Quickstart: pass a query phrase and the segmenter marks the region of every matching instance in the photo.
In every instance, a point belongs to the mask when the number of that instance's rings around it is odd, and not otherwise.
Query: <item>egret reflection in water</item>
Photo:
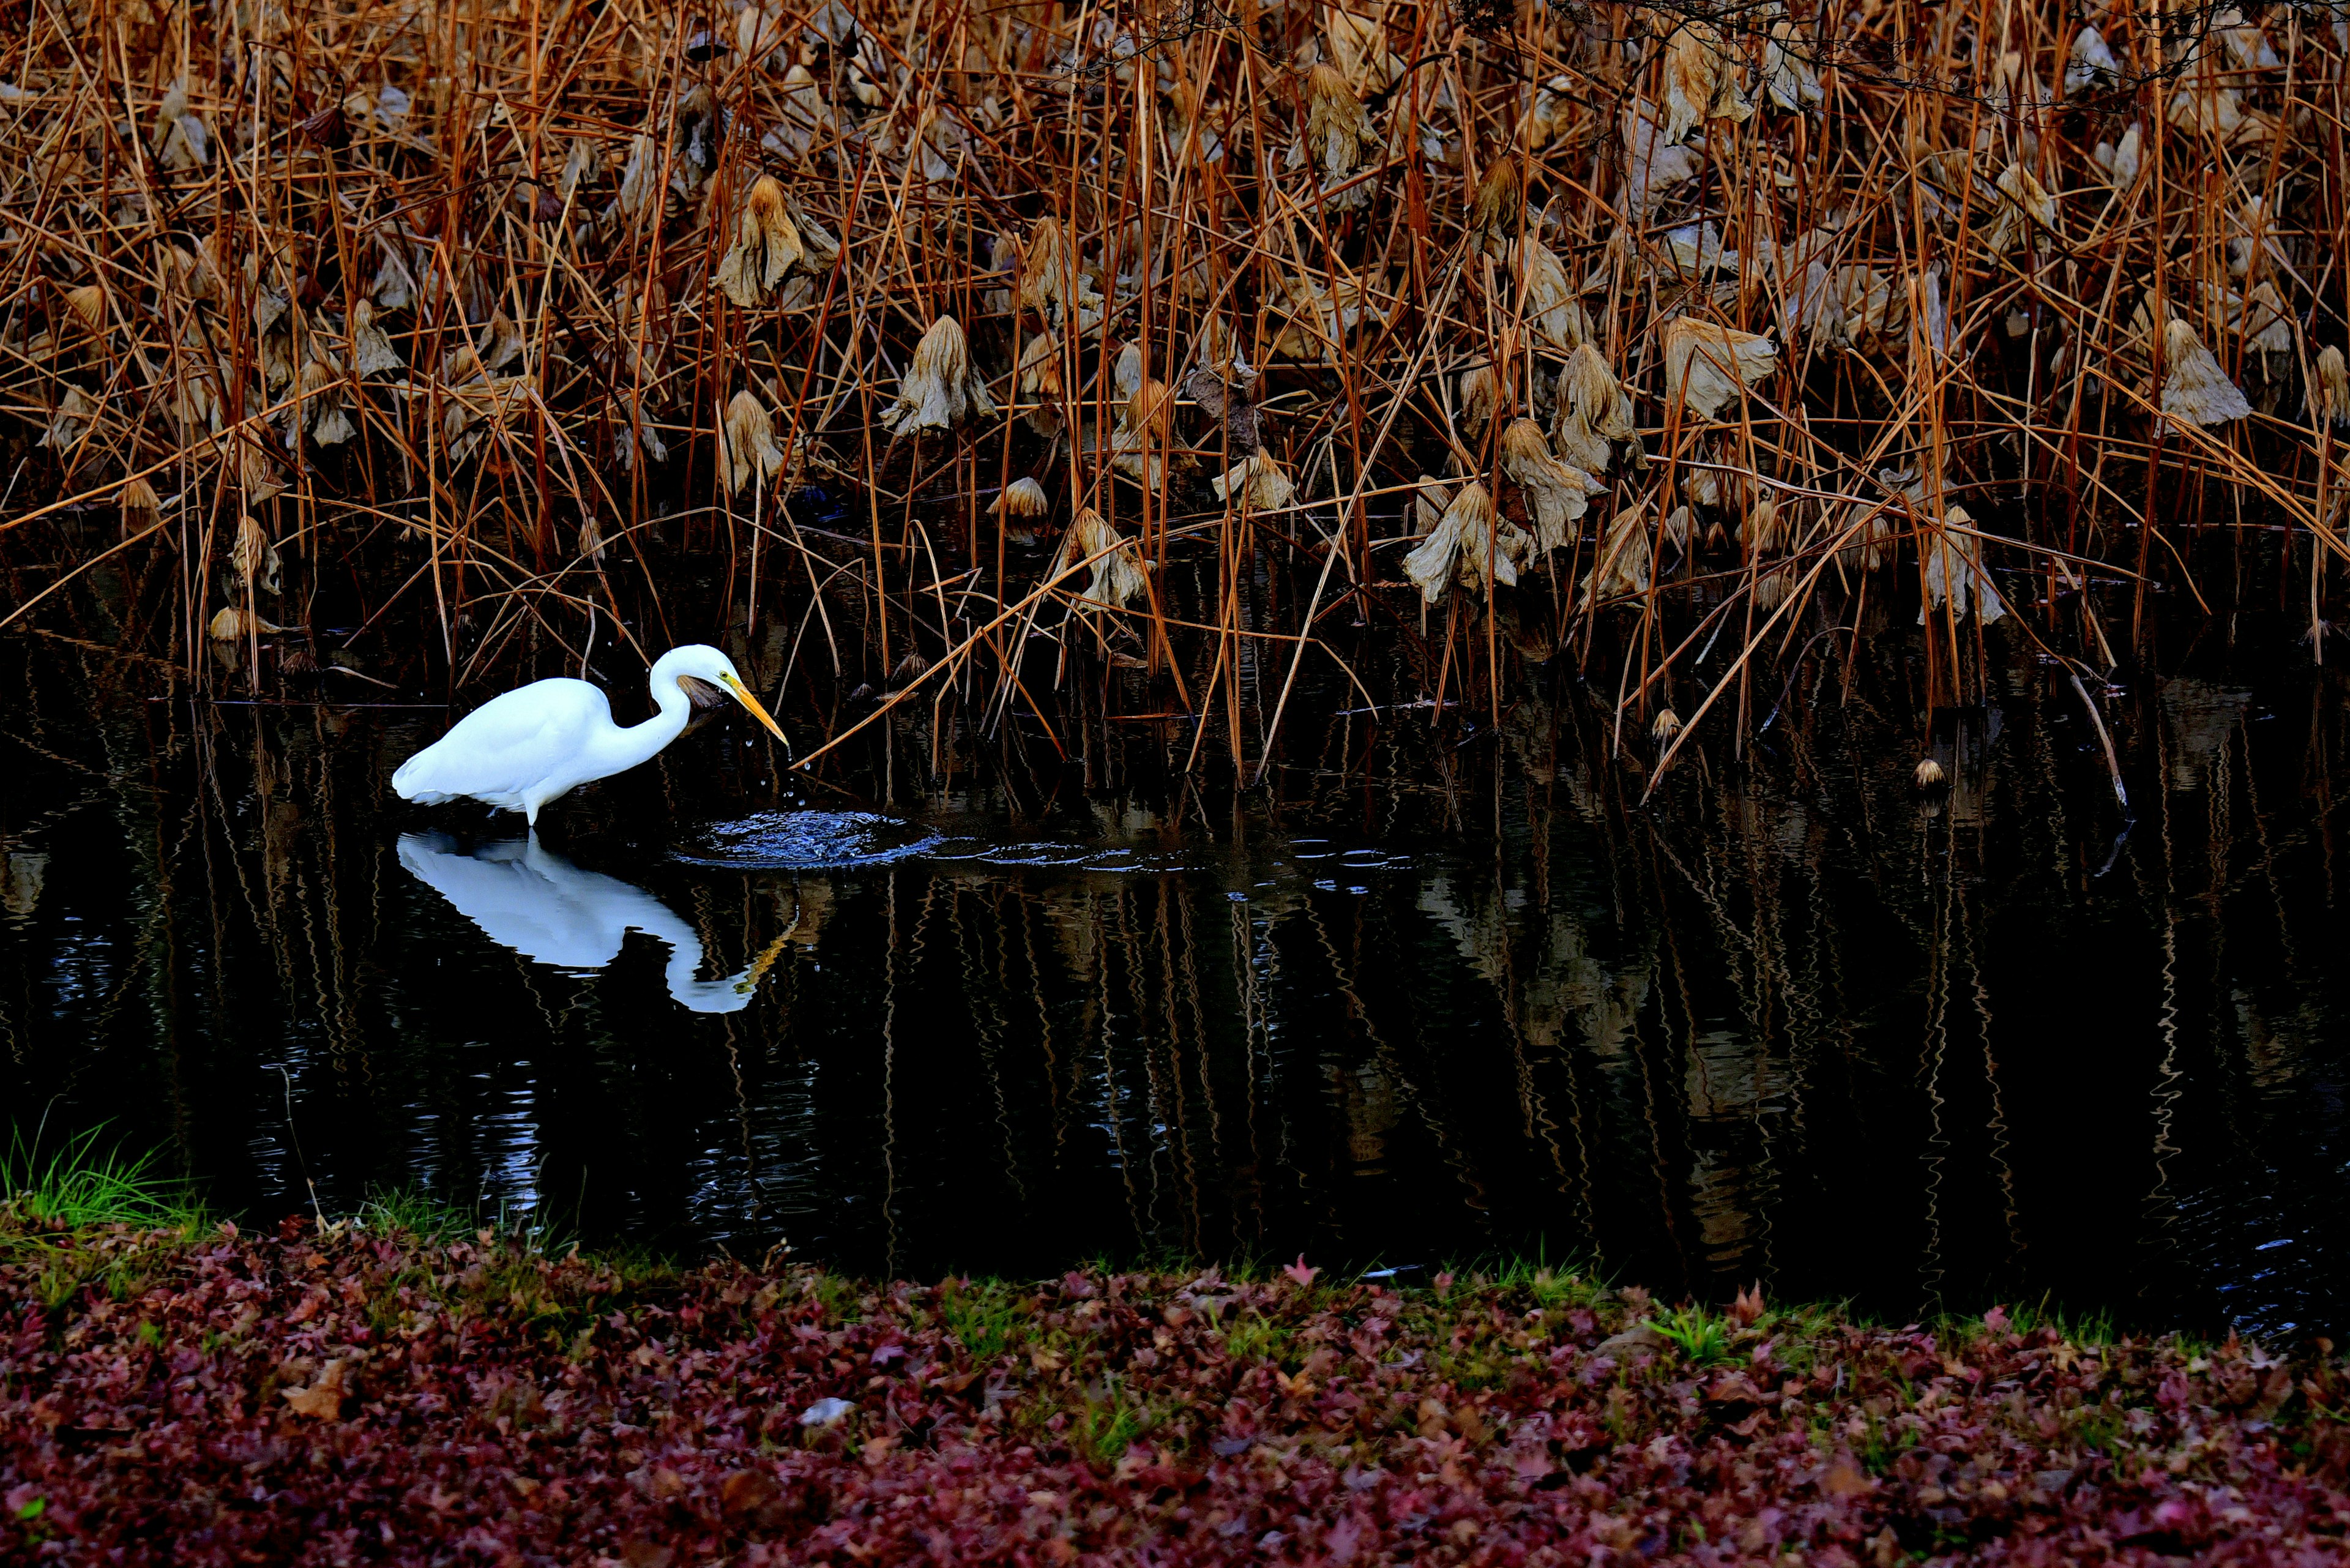
[[[746,1007],[785,939],[778,940],[741,972],[724,979],[698,980],[705,951],[692,927],[647,890],[616,877],[583,869],[529,837],[485,844],[467,852],[444,834],[408,834],[398,842],[400,862],[497,942],[539,962],[571,971],[600,971],[619,957],[628,930],[642,931],[670,948],[664,978],[671,995],[682,1008],[703,1013],[729,1013]]]

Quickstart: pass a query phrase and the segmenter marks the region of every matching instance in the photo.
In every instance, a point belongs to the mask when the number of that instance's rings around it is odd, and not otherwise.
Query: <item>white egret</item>
[[[402,798],[432,805],[465,796],[525,815],[533,828],[541,807],[583,784],[621,773],[651,758],[684,731],[697,701],[687,682],[700,683],[733,698],[789,747],[783,731],[744,685],[730,659],[716,648],[695,644],[674,648],[653,665],[648,680],[660,713],[633,727],[615,723],[606,694],[589,681],[563,678],[538,680],[494,699],[463,719],[435,743],[410,758],[393,775],[393,791]]]

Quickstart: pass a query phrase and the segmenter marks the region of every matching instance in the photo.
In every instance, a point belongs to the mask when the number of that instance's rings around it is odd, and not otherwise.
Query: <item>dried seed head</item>
[[[2339,346],[2327,345],[2317,355],[2308,395],[2309,410],[2321,421],[2330,418],[2336,424],[2350,424],[2350,366]]]
[[[1498,254],[1518,237],[1525,215],[1522,177],[1514,156],[1504,154],[1489,166],[1471,202],[1467,227],[1472,248]]]
[[[1735,57],[1721,32],[1708,23],[1686,17],[1679,20],[1666,47],[1664,67],[1666,90],[1664,132],[1667,142],[1679,143],[1700,124],[1711,118],[1742,122],[1753,112],[1743,93],[1744,64]]]
[[[1100,323],[1103,302],[1097,286],[1083,272],[1075,244],[1056,220],[1050,217],[1040,219],[1027,235],[1018,283],[1017,302],[1023,307],[1035,311],[1057,328],[1073,323],[1079,332],[1088,331]]]
[[[1033,477],[1024,476],[1008,485],[990,507],[991,514],[1005,519],[1031,519],[1045,516],[1049,511],[1049,497],[1040,483]]]
[[[1121,607],[1148,592],[1147,570],[1133,545],[1118,533],[1096,510],[1085,508],[1071,525],[1056,561],[1056,570],[1074,569],[1090,561],[1091,579],[1081,598],[1107,607]]]
[[[64,389],[47,429],[37,444],[62,452],[69,452],[80,444],[85,430],[99,417],[99,406],[78,388],[69,384]]]
[[[106,295],[101,286],[95,283],[66,290],[66,300],[75,319],[87,330],[94,334],[103,332],[106,309]]]
[[[1602,493],[1605,487],[1582,470],[1555,457],[1534,420],[1516,419],[1504,431],[1501,441],[1501,468],[1524,493],[1535,523],[1533,537],[1536,550],[1544,554],[1570,544],[1575,536],[1572,525],[1587,513],[1589,496]]]
[[[1570,354],[1561,373],[1558,389],[1558,416],[1553,440],[1562,457],[1595,473],[1607,468],[1612,456],[1609,442],[1630,440],[1636,433],[1629,400],[1607,360],[1593,343],[1586,342]]]
[[[1244,509],[1258,512],[1278,511],[1288,507],[1295,498],[1295,486],[1274,459],[1261,451],[1252,453],[1211,483],[1219,499],[1229,504],[1237,496]]]
[[[746,483],[772,476],[782,468],[785,457],[775,439],[772,417],[764,404],[749,390],[738,392],[725,408],[722,426],[722,467],[728,493],[738,493]]]
[[[275,595],[280,591],[280,556],[276,547],[254,516],[241,515],[228,562],[234,581]]]
[[[1582,581],[1581,591],[1586,610],[1608,601],[1648,592],[1651,583],[1652,545],[1645,503],[1638,503],[1618,513],[1610,522],[1601,543],[1599,560]]]
[[[1518,250],[1525,317],[1539,343],[1559,350],[1573,350],[1586,344],[1592,336],[1590,324],[1558,256],[1543,244],[1530,239]]]
[[[2058,213],[2058,202],[2020,161],[2014,161],[1999,177],[1994,185],[2001,198],[1988,242],[1992,252],[2005,254],[2030,241],[2039,231],[2054,229]]]
[[[1915,785],[1918,790],[1929,790],[1942,784],[1945,779],[1945,772],[1939,762],[1929,757],[1918,762],[1913,774]]]
[[[735,239],[716,270],[715,281],[735,305],[747,308],[764,303],[767,294],[778,286],[792,268],[802,264],[806,254],[799,232],[792,218],[783,186],[771,176],[763,175],[754,183],[738,219]]]
[[[1480,364],[1462,373],[1459,382],[1460,435],[1472,444],[1481,441],[1495,415],[1502,394],[1501,380],[1491,364]]]
[[[1452,585],[1490,595],[1492,585],[1514,586],[1534,546],[1530,535],[1501,515],[1488,490],[1473,480],[1455,493],[1433,531],[1404,558],[1403,568],[1407,576],[1420,588],[1425,603],[1433,605]]]
[[[893,434],[907,434],[925,429],[949,430],[972,415],[991,416],[997,410],[983,380],[972,368],[967,339],[959,323],[951,317],[941,317],[934,322],[919,344],[900,384],[897,402],[881,421]]]
[[[237,606],[226,606],[216,613],[208,624],[208,635],[214,642],[234,643],[255,634],[273,634],[284,629]]]
[[[1690,413],[1702,420],[1713,420],[1726,403],[1776,368],[1777,348],[1768,337],[1682,316],[1666,324],[1664,340],[1668,399],[1679,398]]]
[[[2133,123],[2117,144],[2098,141],[2093,150],[2092,159],[2106,175],[2108,184],[2117,192],[2126,191],[2135,184],[2143,166],[2143,140],[2140,128]]]
[[[1172,389],[1165,382],[1147,378],[1141,380],[1129,397],[1112,432],[1113,465],[1154,487],[1161,477],[1172,446],[1172,417],[1175,401]]]
[[[2164,357],[2168,373],[2160,402],[2166,418],[2178,423],[2216,424],[2247,417],[2251,413],[2251,406],[2189,324],[2173,319],[2164,331]]]
[[[577,545],[580,556],[590,562],[601,563],[608,547],[597,519],[591,513],[581,521],[577,533]]]
[[[1749,559],[1772,553],[1778,545],[1783,532],[1778,507],[1767,497],[1755,501],[1740,527],[1739,539],[1743,552]]]
[[[1330,57],[1346,82],[1366,92],[1382,92],[1402,75],[1404,62],[1387,48],[1383,26],[1378,21],[1333,6],[1325,13],[1325,32]]]
[[[1680,733],[1683,727],[1682,722],[1673,710],[1667,708],[1659,712],[1651,727],[1652,735],[1659,745],[1669,744]]]
[[[379,311],[372,302],[362,298],[354,306],[349,318],[349,341],[352,361],[361,378],[405,370],[405,363],[379,323]]]
[[[151,527],[161,522],[162,503],[151,483],[145,477],[137,477],[128,482],[121,489],[119,500],[122,529],[125,535]]]
[[[1339,70],[1321,63],[1310,71],[1306,89],[1306,113],[1303,138],[1292,149],[1288,162],[1293,169],[1310,165],[1318,171],[1324,192],[1344,185],[1378,155],[1378,139],[1361,103]],[[1346,187],[1331,202],[1340,212],[1367,205],[1377,193],[1368,181]]]
[[[655,196],[659,176],[659,162],[652,140],[649,135],[639,134],[633,137],[618,194],[617,208],[622,217],[632,222],[640,217]]]
[[[333,446],[348,441],[357,431],[345,409],[343,376],[336,367],[323,358],[314,357],[306,362],[295,383],[297,395],[296,410],[301,425],[319,446]],[[296,445],[296,428],[289,427],[288,449]]]

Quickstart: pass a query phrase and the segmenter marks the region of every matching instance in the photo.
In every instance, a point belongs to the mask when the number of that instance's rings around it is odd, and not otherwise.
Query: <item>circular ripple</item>
[[[677,859],[696,865],[763,869],[843,868],[883,865],[925,852],[941,842],[939,836],[911,824],[870,813],[807,811],[756,814],[731,822],[713,825],[674,853]]]

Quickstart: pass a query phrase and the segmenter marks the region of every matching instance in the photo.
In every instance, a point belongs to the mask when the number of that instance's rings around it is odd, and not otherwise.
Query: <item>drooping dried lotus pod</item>
[[[1521,566],[1531,557],[1534,542],[1522,528],[1501,515],[1486,488],[1472,480],[1455,493],[1434,529],[1403,560],[1404,574],[1420,589],[1425,604],[1436,604],[1449,587],[1457,585],[1473,593],[1488,593],[1492,585],[1515,586]]]
[[[1773,23],[1765,47],[1762,69],[1763,87],[1772,102],[1787,112],[1797,112],[1825,103],[1825,89],[1815,68],[1816,45],[1793,18],[1783,17]]]
[[[1592,335],[1590,324],[1559,257],[1547,247],[1530,238],[1518,251],[1525,318],[1541,345],[1569,352],[1585,343]]]
[[[2289,352],[2293,345],[2293,317],[2273,284],[2265,280],[2256,286],[2236,305],[2234,324],[2244,335],[2246,347],[2267,356]]]
[[[1130,340],[1123,345],[1113,361],[1112,371],[1112,387],[1116,398],[1120,400],[1130,400],[1145,380],[1143,349],[1139,340]]]
[[[734,241],[716,269],[715,281],[735,306],[747,308],[760,305],[806,257],[806,248],[788,210],[784,189],[772,176],[762,175],[753,185],[738,219]]]
[[[2276,68],[2282,63],[2267,34],[2256,21],[2248,21],[2241,8],[2228,5],[2211,14],[2210,26],[2225,45],[2230,59],[2238,71],[2253,71]]]
[[[776,440],[771,412],[760,399],[747,389],[738,392],[726,406],[721,424],[721,453],[723,482],[729,494],[739,493],[745,484],[771,477],[784,466],[785,454]]]
[[[1459,379],[1457,429],[1461,437],[1472,446],[1482,441],[1500,405],[1503,389],[1498,374],[1491,363],[1481,363],[1464,371]]]
[[[1229,504],[1237,498],[1245,509],[1257,512],[1277,512],[1290,506],[1295,497],[1295,485],[1271,456],[1261,451],[1253,452],[1211,482],[1219,500]]]
[[[1708,23],[1686,18],[1676,26],[1665,47],[1665,140],[1675,144],[1685,140],[1690,130],[1708,119],[1719,119],[1735,122],[1745,120],[1753,111],[1742,90],[1744,65],[1734,54],[1721,32]]]
[[[1672,188],[1695,177],[1700,167],[1696,154],[1666,133],[1664,113],[1647,99],[1635,99],[1620,114],[1626,164],[1626,196],[1634,221],[1644,223],[1653,215]]]
[[[94,335],[103,333],[107,306],[105,291],[100,285],[94,283],[65,290],[65,300],[72,319],[83,329]]]
[[[1325,32],[1330,58],[1347,84],[1357,92],[1382,93],[1402,78],[1406,62],[1387,48],[1384,29],[1378,21],[1334,6],[1325,11]]]
[[[617,196],[616,210],[622,218],[630,222],[638,221],[654,202],[658,192],[659,160],[652,139],[649,135],[639,134],[632,139]]]
[[[1374,284],[1339,267],[1335,275],[1318,267],[1310,273],[1292,268],[1274,272],[1274,282],[1284,298],[1287,317],[1271,348],[1274,356],[1295,359],[1314,358],[1335,364],[1347,337],[1366,322],[1385,319],[1373,301]]]
[[[247,514],[240,516],[228,560],[232,579],[239,585],[275,595],[281,592],[281,560],[278,551],[256,519]]]
[[[1685,317],[1668,322],[1663,335],[1668,401],[1679,399],[1690,413],[1705,420],[1714,419],[1725,404],[1742,394],[1743,387],[1760,380],[1776,367],[1777,348],[1767,335],[1756,334]]]
[[[1590,496],[1603,493],[1606,487],[1580,468],[1555,457],[1536,421],[1523,418],[1512,421],[1501,438],[1501,468],[1506,476],[1524,491],[1534,522],[1534,537],[1537,552],[1544,554],[1570,544],[1575,536],[1572,525],[1587,513]]]
[[[36,444],[62,452],[69,452],[79,444],[85,431],[98,418],[99,406],[78,388],[68,384],[65,389],[47,430]]]
[[[1925,560],[1926,602],[1920,608],[1918,621],[1923,624],[1929,610],[1948,607],[1953,615],[1964,616],[1971,604],[1983,625],[1994,623],[2007,614],[2003,599],[1981,563],[1981,541],[1970,533],[1958,531],[1972,528],[1972,519],[1961,506],[1949,506],[1940,524],[1926,524],[1920,530],[1920,549]]]
[[[2306,398],[2310,413],[2320,422],[2330,418],[2336,424],[2350,424],[2350,364],[2340,347],[2328,344],[2317,353]]]
[[[2217,424],[2250,416],[2251,406],[2189,324],[2173,319],[2164,331],[2164,360],[2167,377],[2160,398],[2164,418],[2176,423]]]
[[[1347,182],[1378,157],[1379,139],[1362,106],[1339,70],[1328,65],[1315,65],[1310,72],[1305,90],[1306,112],[1303,135],[1290,149],[1287,166],[1294,170],[1310,166],[1318,171],[1320,190],[1334,211],[1347,211],[1367,205],[1377,193],[1373,182]]]
[[[1645,501],[1617,513],[1610,522],[1599,546],[1599,557],[1580,585],[1581,598],[1586,612],[1603,603],[1648,592],[1651,585],[1653,547]]]
[[[1467,231],[1471,248],[1498,255],[1519,238],[1525,216],[1523,179],[1514,155],[1504,154],[1490,164],[1481,181],[1468,213]]]
[[[2019,161],[2011,163],[1994,183],[2000,199],[1987,244],[1994,253],[2012,251],[2042,231],[2054,229],[2058,210],[2057,199],[2043,187],[2033,173]]]
[[[1837,266],[1833,273],[1833,293],[1848,337],[1854,344],[1863,346],[1898,332],[1907,317],[1906,296],[1896,292],[1891,277],[1873,267],[1856,263]]]
[[[1050,333],[1028,337],[1020,352],[1015,373],[1015,396],[1024,406],[1023,418],[1039,435],[1053,437],[1065,427],[1059,406],[1064,397],[1064,375],[1060,341]]]
[[[1148,588],[1147,570],[1137,548],[1091,507],[1082,510],[1068,530],[1055,563],[1055,572],[1074,569],[1090,561],[1091,577],[1081,599],[1111,608],[1119,608],[1146,595]]]
[[[502,310],[494,313],[479,338],[452,351],[444,366],[443,379],[453,384],[489,376],[506,368],[521,356],[525,344],[520,329]]]
[[[314,357],[306,362],[296,380],[297,422],[289,418],[287,447],[291,450],[298,445],[298,435],[305,430],[320,447],[336,445],[348,441],[358,432],[348,413],[346,382],[340,370],[324,359]]]
[[[358,374],[362,378],[403,371],[406,364],[379,323],[380,314],[371,301],[362,298],[355,304],[348,320],[350,354]]]
[[[154,144],[157,161],[166,170],[180,171],[203,168],[209,161],[209,132],[203,117],[192,112],[184,86],[175,84],[165,95],[157,115]]]
[[[1784,534],[1779,506],[1766,495],[1755,501],[1748,510],[1737,531],[1742,555],[1749,560],[1775,552]]]
[[[1103,304],[1098,288],[1082,269],[1076,246],[1061,224],[1053,217],[1045,217],[1033,225],[1025,244],[1018,286],[1018,305],[1039,313],[1053,327],[1087,332],[1100,324]]]
[[[1024,476],[1011,483],[990,506],[990,514],[1004,520],[1025,520],[1045,516],[1050,509],[1049,497],[1041,483],[1032,476]]]
[[[1167,383],[1145,377],[1126,401],[1111,434],[1112,466],[1155,488],[1164,475],[1172,445],[1172,417],[1175,402],[1173,390]]]
[[[2135,183],[2143,166],[2143,143],[2140,127],[2132,123],[2118,144],[2099,141],[2093,150],[2092,159],[2106,174],[2110,187],[2116,191],[2126,191]]]
[[[1651,735],[1659,745],[1668,745],[1675,740],[1684,728],[1683,722],[1672,709],[1667,707],[1658,713],[1651,726]]]
[[[208,637],[215,642],[233,643],[255,634],[264,635],[276,634],[284,629],[237,606],[228,606],[222,608],[208,623]]]
[[[1632,440],[1636,433],[1630,400],[1607,360],[1595,344],[1586,342],[1569,356],[1558,379],[1558,432],[1575,428],[1574,450],[1554,439],[1555,447],[1567,461],[1596,472],[1607,465],[1607,442]],[[1596,441],[1600,454],[1595,462],[1584,461]]]
[[[1521,138],[1530,153],[1539,153],[1559,136],[1571,122],[1578,106],[1573,79],[1565,76],[1554,76],[1537,88],[1531,109],[1522,122]]]
[[[122,533],[127,536],[157,525],[161,522],[161,499],[148,478],[141,476],[133,478],[124,484],[118,497]]]
[[[882,424],[893,433],[902,435],[927,429],[949,430],[972,415],[990,416],[997,410],[983,381],[972,367],[967,340],[961,326],[952,317],[938,317],[921,339],[901,380],[896,404],[883,418]]]
[[[2063,82],[2067,95],[2076,94],[2096,85],[2112,85],[2120,79],[2124,69],[2100,30],[2093,25],[2085,25],[2074,37]]]

